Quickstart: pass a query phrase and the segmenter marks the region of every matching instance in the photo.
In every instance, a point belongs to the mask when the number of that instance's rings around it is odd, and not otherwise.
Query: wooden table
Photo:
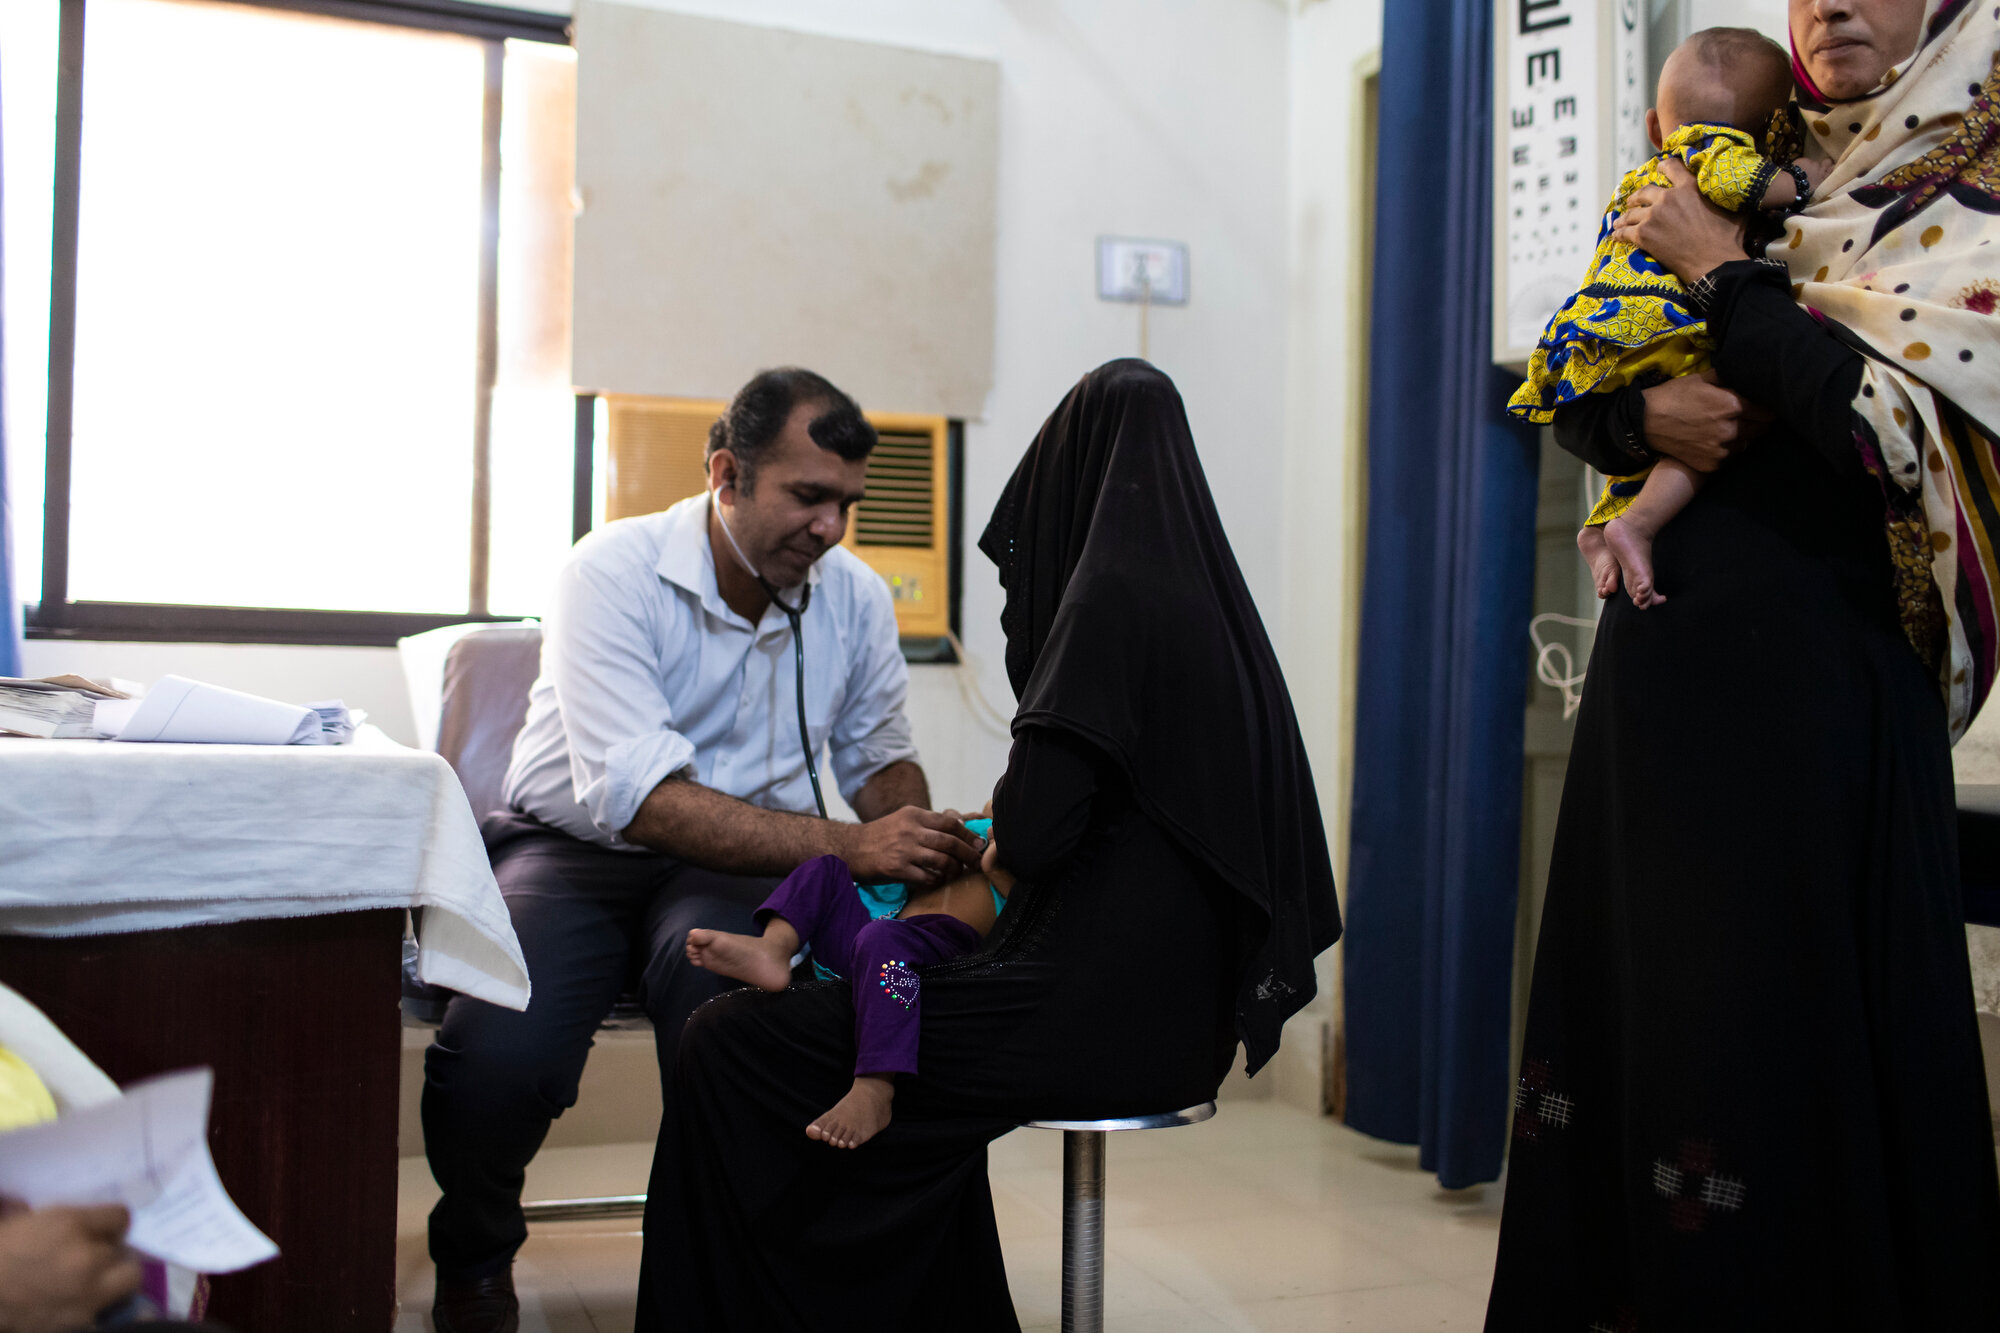
[[[0,978],[37,1005],[118,1083],[204,1064],[216,1070],[210,1141],[221,1181],[246,1215],[281,1247],[278,1260],[213,1280],[209,1317],[241,1333],[385,1333],[393,1324],[400,1029],[398,1002],[403,913],[378,910],[112,935],[54,938],[0,937]]]
[[[388,1333],[393,1322],[402,936],[407,907],[424,907],[420,966],[427,980],[518,1009],[529,999],[526,969],[462,787],[440,756],[399,747],[366,727],[351,747],[157,745],[24,740],[0,742],[0,979],[26,996],[118,1084],[200,1064],[215,1069],[211,1146],[221,1180],[239,1206],[282,1250],[272,1263],[213,1279],[212,1316],[241,1333]]]

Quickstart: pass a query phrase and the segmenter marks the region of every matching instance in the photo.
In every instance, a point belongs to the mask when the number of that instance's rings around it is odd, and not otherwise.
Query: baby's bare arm
[[[1774,210],[1791,208],[1800,196],[1798,184],[1791,171],[1780,169],[1774,175],[1760,203],[1763,210]],[[1827,174],[1827,164],[1811,157],[1802,157],[1794,163],[1804,174],[1810,191],[1816,192]]]
[[[1773,211],[1792,207],[1798,199],[1798,186],[1793,176],[1788,171],[1778,170],[1772,177],[1759,204],[1762,210]]]

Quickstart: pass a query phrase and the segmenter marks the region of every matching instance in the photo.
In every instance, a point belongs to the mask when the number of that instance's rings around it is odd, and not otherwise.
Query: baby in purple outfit
[[[765,928],[761,938],[698,928],[688,933],[687,957],[698,966],[771,992],[790,986],[792,960],[806,944],[821,975],[848,979],[854,998],[857,1051],[854,1082],[846,1096],[806,1127],[807,1136],[839,1148],[857,1148],[890,1124],[895,1075],[917,1073],[921,978],[914,969],[971,954],[992,928],[1014,884],[1011,876],[996,863],[995,844],[989,839],[978,871],[933,888],[900,892],[901,886],[858,886],[846,862],[831,854],[806,862],[784,880],[754,915]],[[967,828],[984,836],[991,821],[967,820]]]

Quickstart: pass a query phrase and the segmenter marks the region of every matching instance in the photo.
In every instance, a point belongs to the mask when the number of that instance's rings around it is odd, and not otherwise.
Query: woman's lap
[[[735,991],[697,1010],[683,1035],[671,1106],[663,1126],[651,1192],[667,1206],[648,1218],[647,1272],[641,1296],[642,1326],[681,1329],[894,1329],[924,1326],[911,1312],[918,1289],[884,1290],[879,1274],[896,1267],[920,1274],[943,1267],[978,1306],[1007,1312],[981,1328],[1014,1329],[985,1182],[984,1145],[1014,1126],[1008,1119],[933,1116],[899,1096],[893,1123],[860,1150],[838,1150],[806,1138],[804,1126],[839,1099],[853,1079],[852,1007],[846,987],[830,983],[775,994]],[[955,1207],[933,1207],[939,1194],[953,1195]],[[658,1323],[645,1319],[650,1307],[664,1312]]]
[[[683,1032],[675,1083],[655,1162],[641,1308],[641,1329],[1015,1328],[986,1179],[985,1145],[1029,1117],[1109,1115],[1172,1109],[1210,1097],[1223,1072],[1216,1055],[1229,1031],[1230,926],[1218,887],[1195,875],[1157,833],[1129,824],[1105,830],[1105,858],[1119,874],[1083,874],[1047,894],[1028,888],[1009,910],[1024,938],[997,957],[967,959],[924,970],[919,1073],[899,1080],[891,1125],[859,1150],[836,1150],[805,1138],[804,1126],[847,1091],[854,1060],[853,1005],[846,986],[827,984],[778,993],[733,992],[698,1009]]]

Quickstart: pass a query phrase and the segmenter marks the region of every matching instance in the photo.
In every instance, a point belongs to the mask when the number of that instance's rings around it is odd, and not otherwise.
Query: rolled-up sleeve
[[[696,747],[679,732],[659,674],[659,646],[643,605],[604,574],[579,561],[571,561],[558,579],[544,652],[546,670],[554,686],[568,743],[572,783],[576,798],[598,829],[615,835],[631,824],[646,796],[664,779],[679,772],[694,776]]]
[[[850,804],[870,779],[893,763],[919,759],[905,711],[909,680],[888,588],[877,579],[869,578],[861,583],[854,625],[857,633],[843,705],[834,720],[829,741],[832,766],[841,794]]]

